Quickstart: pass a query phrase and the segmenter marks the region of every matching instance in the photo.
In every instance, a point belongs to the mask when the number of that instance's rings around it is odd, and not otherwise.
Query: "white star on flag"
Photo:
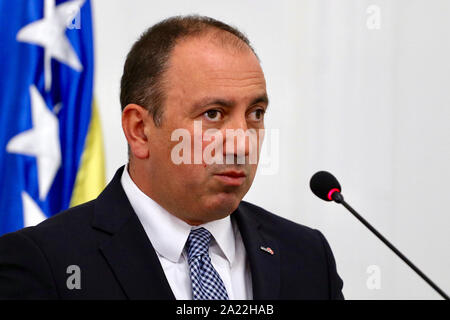
[[[43,47],[45,51],[44,65],[45,87],[47,91],[51,88],[52,75],[51,74],[51,57],[69,66],[77,71],[82,71],[83,67],[78,57],[69,40],[65,34],[66,25],[73,20],[86,0],[74,0],[65,2],[55,7],[55,0],[45,0],[44,15],[43,19],[35,21],[20,29],[16,36],[18,41],[39,45]]]
[[[24,222],[24,227],[34,226],[46,219],[46,217],[39,207],[28,193],[24,191],[23,190],[21,194],[22,198],[23,212],[24,212],[23,216]]]
[[[39,196],[41,200],[45,199],[49,191],[58,170],[61,164],[61,153],[59,137],[59,123],[57,118],[50,110],[35,86],[31,84],[30,90],[32,117],[32,128],[13,137],[7,144],[6,150],[11,153],[27,155],[36,157],[38,170]]]

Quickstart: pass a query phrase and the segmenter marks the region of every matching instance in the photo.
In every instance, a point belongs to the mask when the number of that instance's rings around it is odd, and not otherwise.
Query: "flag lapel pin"
[[[261,246],[260,248],[261,250],[266,252],[272,255],[274,255],[274,251],[269,247],[267,247]]]

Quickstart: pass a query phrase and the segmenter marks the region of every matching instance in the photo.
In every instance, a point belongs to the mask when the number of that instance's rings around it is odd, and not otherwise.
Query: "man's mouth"
[[[228,170],[215,175],[221,182],[227,185],[232,186],[239,186],[243,184],[246,178],[246,175],[244,171]]]

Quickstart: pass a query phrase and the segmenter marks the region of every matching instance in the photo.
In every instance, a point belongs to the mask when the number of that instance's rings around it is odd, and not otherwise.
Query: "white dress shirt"
[[[247,260],[245,248],[238,228],[235,222],[231,220],[230,216],[197,226],[192,226],[168,212],[140,190],[130,177],[127,166],[123,172],[121,179],[121,183],[130,202],[155,250],[175,298],[179,300],[192,300],[192,290],[188,260],[185,244],[192,229],[203,227],[209,231],[212,235],[209,252],[213,266],[219,274],[226,288],[230,300],[252,300],[252,288],[250,268]]]

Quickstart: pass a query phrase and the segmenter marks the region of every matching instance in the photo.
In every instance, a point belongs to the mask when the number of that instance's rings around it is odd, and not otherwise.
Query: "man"
[[[100,299],[342,299],[342,282],[337,273],[331,249],[321,232],[291,222],[241,200],[249,189],[255,176],[257,161],[250,161],[254,143],[261,145],[264,114],[268,106],[265,79],[257,57],[245,36],[237,30],[221,22],[207,17],[189,16],[169,18],[152,27],[135,43],[127,57],[121,84],[122,126],[129,145],[129,164],[119,169],[112,181],[97,199],[59,214],[36,226],[6,235],[0,239],[0,298]],[[180,141],[174,138],[174,132],[181,129],[188,133],[189,147],[175,153]],[[243,143],[235,142],[227,132],[251,132]],[[215,161],[198,160],[198,154],[205,155],[213,144]],[[176,158],[181,155],[185,161],[180,163]],[[214,137],[205,137],[214,129]]]

